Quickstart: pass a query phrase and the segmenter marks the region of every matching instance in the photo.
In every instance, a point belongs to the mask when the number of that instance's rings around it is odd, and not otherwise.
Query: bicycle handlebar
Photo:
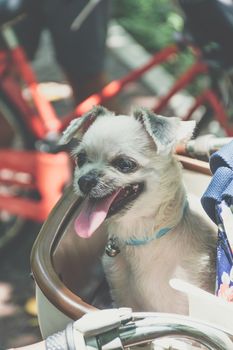
[[[106,310],[88,313],[79,320],[74,323],[74,342],[76,345],[76,349],[93,347],[99,350],[117,350],[140,344],[145,344],[162,337],[185,338],[205,346],[211,350],[232,350],[233,344],[231,338],[233,334],[209,324],[183,316],[170,314],[158,313],[132,313],[130,309],[126,308]]]
[[[179,154],[184,154],[194,156],[208,156],[218,150],[225,145],[232,141],[233,141],[233,137],[215,137],[215,136],[211,134],[207,134],[194,139],[190,140],[185,143],[186,144],[181,144],[177,146],[176,151]]]
[[[174,315],[164,314],[144,314],[144,318],[133,322],[134,326],[134,330],[128,329],[129,325],[123,326],[120,332],[120,336],[123,346],[134,346],[132,345],[147,343],[159,338],[169,336],[189,339],[206,346],[210,349],[217,350],[228,350],[232,349],[233,345],[229,335],[222,331],[199,321],[193,320],[187,317],[182,317]]]

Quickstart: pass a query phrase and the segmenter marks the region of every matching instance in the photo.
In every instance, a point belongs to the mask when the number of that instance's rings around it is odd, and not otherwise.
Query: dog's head
[[[97,106],[84,116],[73,121],[63,134],[60,143],[67,143],[73,138],[77,138],[79,142],[78,146],[73,150],[73,155],[76,161],[74,176],[74,190],[85,199],[82,206],[81,212],[75,222],[76,232],[83,237],[90,237],[106,218],[118,219],[135,211],[139,215],[150,207],[151,195],[155,197],[160,185],[160,178],[172,157],[172,151],[177,143],[185,140],[191,137],[195,124],[194,122],[183,122],[179,119],[162,117],[144,109],[137,109],[132,116],[120,115],[116,116],[102,107]]]

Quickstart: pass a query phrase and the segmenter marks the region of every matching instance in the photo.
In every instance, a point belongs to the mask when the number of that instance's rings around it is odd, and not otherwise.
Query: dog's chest
[[[109,257],[105,257],[104,260],[105,271],[111,286],[113,296],[118,305],[124,305],[133,307],[134,309],[147,311],[162,311],[171,310],[171,306],[168,305],[170,301],[174,300],[174,291],[169,285],[169,280],[173,277],[176,272],[177,265],[177,261],[171,260],[171,255],[169,258],[167,249],[161,255],[161,249],[152,244],[150,247],[129,247],[123,248],[119,254],[113,258]]]

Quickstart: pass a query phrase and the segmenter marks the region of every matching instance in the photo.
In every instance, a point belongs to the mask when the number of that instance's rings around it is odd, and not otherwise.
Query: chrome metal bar
[[[134,318],[132,322],[120,328],[120,336],[123,346],[127,347],[150,342],[154,340],[162,337],[185,338],[196,342],[207,347],[207,349],[214,350],[233,350],[233,343],[230,338],[230,334],[222,330],[212,326],[187,317],[165,314],[154,314],[146,313],[144,314],[133,314]]]
[[[186,150],[188,154],[200,156],[203,155],[207,155],[207,156],[214,152],[218,150],[225,145],[233,140],[233,138],[231,137],[218,138],[213,136],[214,135],[203,135],[205,136],[201,136],[196,139],[188,141],[186,145]]]

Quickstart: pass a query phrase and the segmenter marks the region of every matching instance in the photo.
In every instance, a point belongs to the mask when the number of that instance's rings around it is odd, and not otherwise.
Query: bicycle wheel
[[[220,121],[220,116],[216,114],[210,104],[206,107],[206,111],[203,117],[198,126],[199,130],[199,134],[204,134],[209,133],[214,135],[218,137],[222,137],[229,136],[229,132],[233,130],[233,75],[223,69],[218,68],[214,70],[210,70],[210,89],[215,95],[221,104],[227,117],[224,127]]]
[[[27,128],[20,114],[16,109],[2,93],[0,95],[0,148],[9,148],[21,150],[26,149],[31,149],[33,145],[33,139],[32,135],[28,132]],[[27,221],[27,220],[19,217],[10,213],[5,210],[0,210],[0,251],[8,245],[23,229]],[[0,194],[20,193],[20,189],[15,186],[7,186],[0,183]]]

